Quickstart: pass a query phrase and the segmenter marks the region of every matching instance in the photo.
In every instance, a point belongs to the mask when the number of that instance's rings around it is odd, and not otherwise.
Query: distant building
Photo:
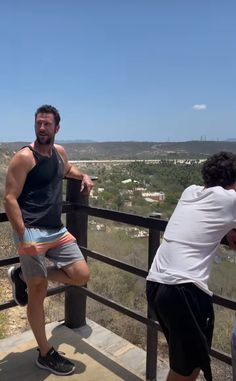
[[[128,178],[130,179],[127,179],[120,182],[124,184],[125,184],[133,182],[132,181],[132,179]]]
[[[142,192],[146,191],[147,188],[141,187],[137,187],[136,186],[135,191]]]
[[[142,197],[148,202],[163,202],[165,199],[165,193],[163,192],[142,192]]]
[[[121,183],[126,184],[134,182],[132,183],[138,183],[138,181],[137,180],[133,180],[130,178],[128,179],[122,180]]]
[[[145,229],[140,229],[136,227],[132,227],[127,230],[127,234],[132,238],[147,238],[149,234],[148,231],[144,230]]]

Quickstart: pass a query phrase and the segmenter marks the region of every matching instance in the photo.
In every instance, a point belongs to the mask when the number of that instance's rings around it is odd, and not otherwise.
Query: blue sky
[[[100,141],[178,141],[206,139],[211,140],[236,138],[236,2],[232,0],[36,0],[9,0],[0,2],[0,110],[1,116],[0,141],[34,140],[34,110],[42,104],[48,103],[58,107],[63,121],[57,139],[86,139]]]

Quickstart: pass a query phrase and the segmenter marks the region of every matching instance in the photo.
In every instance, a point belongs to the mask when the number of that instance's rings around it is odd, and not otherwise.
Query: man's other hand
[[[236,250],[236,229],[233,229],[231,230],[227,233],[226,238],[228,242],[229,246],[230,249],[235,250]]]

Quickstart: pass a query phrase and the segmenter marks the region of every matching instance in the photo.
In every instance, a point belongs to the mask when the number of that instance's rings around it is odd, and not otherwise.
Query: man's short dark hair
[[[35,115],[35,121],[37,116],[40,113],[49,113],[54,115],[54,118],[56,126],[59,125],[61,119],[60,116],[59,112],[54,106],[48,105],[45,105],[47,104],[41,106],[36,110]]]
[[[202,170],[202,176],[206,187],[220,186],[224,188],[233,184],[236,180],[236,155],[231,152],[226,152],[222,151],[209,157],[203,165]]]

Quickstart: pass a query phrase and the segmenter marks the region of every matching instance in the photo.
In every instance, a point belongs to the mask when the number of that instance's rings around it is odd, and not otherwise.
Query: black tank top
[[[21,194],[18,199],[18,203],[20,207],[25,225],[26,227],[49,228],[60,228],[62,225],[61,219],[62,203],[62,182],[64,175],[64,164],[60,156],[54,146],[52,149],[52,153],[51,157],[47,157],[40,154],[30,146],[26,146],[32,151],[37,163],[28,174]]]

